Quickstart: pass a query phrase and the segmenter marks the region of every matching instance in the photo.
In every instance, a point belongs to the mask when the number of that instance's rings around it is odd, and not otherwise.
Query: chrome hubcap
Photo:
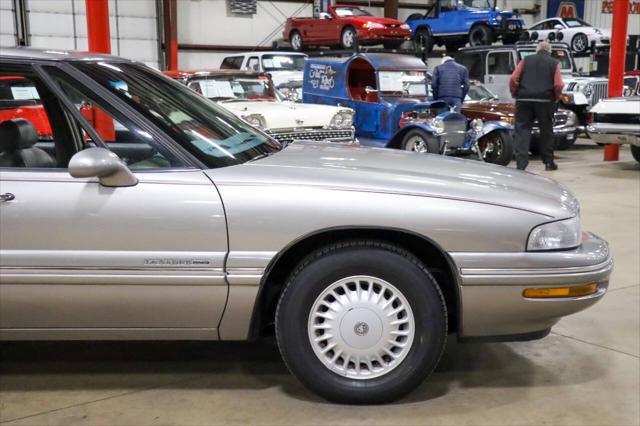
[[[338,374],[353,379],[369,379],[385,375],[399,365],[409,352],[415,333],[414,317],[407,299],[398,289],[386,281],[370,276],[354,276],[342,279],[332,284],[319,295],[311,310],[308,321],[308,336],[314,352],[320,361],[328,368]]]
[[[296,33],[296,34],[293,35],[291,43],[293,48],[297,50],[300,49],[301,43],[301,39],[300,35]]]
[[[414,136],[409,139],[406,145],[406,150],[412,151],[420,153],[428,153],[428,148],[425,140],[419,136]]]
[[[585,37],[579,36],[577,36],[574,41],[574,50],[579,51],[583,50],[585,47],[586,46]]]

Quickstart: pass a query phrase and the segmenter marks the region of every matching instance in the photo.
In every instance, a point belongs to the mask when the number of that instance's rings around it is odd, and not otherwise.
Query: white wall
[[[11,0],[0,0],[0,46],[11,46],[15,45],[16,41],[15,26],[13,10],[13,4]]]
[[[85,0],[28,0],[28,15],[30,38],[30,46],[37,48],[46,48],[83,51],[88,49]],[[109,0],[111,44],[112,54],[144,62],[155,67],[159,67],[156,10],[156,0]],[[5,21],[13,22],[13,13],[4,11],[6,2],[11,6],[11,0],[1,0],[2,17],[0,23],[1,33],[5,33]],[[11,46],[15,44],[15,38],[7,38],[3,35],[0,44],[4,46]]]

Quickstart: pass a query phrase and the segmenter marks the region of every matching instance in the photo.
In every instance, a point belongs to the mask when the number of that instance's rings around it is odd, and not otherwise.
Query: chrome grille
[[[554,126],[558,126],[563,125],[567,123],[568,115],[567,113],[561,112],[556,112],[554,115]]]
[[[596,83],[592,83],[593,91],[593,96],[592,94],[590,105],[593,106],[598,103],[602,99],[608,98],[608,82],[598,82]]]
[[[454,120],[448,121],[444,120],[444,132],[442,135],[442,140],[447,142],[447,148],[458,148],[463,147],[465,142],[466,134],[467,127],[466,120]]]
[[[326,140],[338,142],[351,142],[354,138],[354,131],[351,129],[312,129],[304,131],[295,131],[291,130],[285,131],[278,131],[274,132],[268,131],[267,133],[280,142],[289,143],[295,140],[322,141]]]

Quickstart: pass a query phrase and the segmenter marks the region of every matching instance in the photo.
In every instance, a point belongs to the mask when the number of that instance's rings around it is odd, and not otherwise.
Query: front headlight
[[[368,29],[382,29],[386,27],[382,24],[374,22],[365,22],[367,23],[363,24],[363,28]]]
[[[268,126],[266,126],[266,121],[263,115],[261,114],[251,114],[242,117],[246,122],[255,127],[262,128],[260,129],[264,129]]]
[[[483,121],[481,119],[475,118],[477,119],[472,120],[470,124],[471,129],[472,129],[477,133],[481,133],[483,129],[484,125]]]
[[[504,18],[500,15],[497,15],[495,19],[496,19],[497,22],[501,22],[503,19]]]
[[[401,29],[410,30],[410,26],[407,24],[402,24],[400,27]]]
[[[593,87],[591,84],[587,84],[584,88],[583,92],[585,96],[589,98],[590,97],[593,95]]]
[[[573,126],[576,124],[577,120],[576,114],[572,111],[568,110],[566,110],[567,118],[566,125],[569,126]]]
[[[330,127],[335,128],[348,128],[352,126],[353,120],[353,113],[350,111],[340,111],[334,115],[330,122]]]
[[[443,119],[439,117],[435,117],[431,122],[431,126],[434,130],[436,134],[440,134],[444,133],[445,129],[445,125]]]
[[[568,219],[541,225],[533,229],[529,236],[527,244],[527,251],[537,251],[554,250],[575,248],[580,245],[581,239],[581,229],[579,215]]]

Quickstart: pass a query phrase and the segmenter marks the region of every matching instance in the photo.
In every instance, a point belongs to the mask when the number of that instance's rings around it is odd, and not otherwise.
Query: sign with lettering
[[[614,6],[614,0],[602,0],[602,7],[601,11],[605,14],[612,14]],[[629,2],[629,14],[640,14],[640,1],[634,0]]]
[[[557,17],[568,18],[583,18],[584,14],[584,0],[548,0],[547,18]]]

